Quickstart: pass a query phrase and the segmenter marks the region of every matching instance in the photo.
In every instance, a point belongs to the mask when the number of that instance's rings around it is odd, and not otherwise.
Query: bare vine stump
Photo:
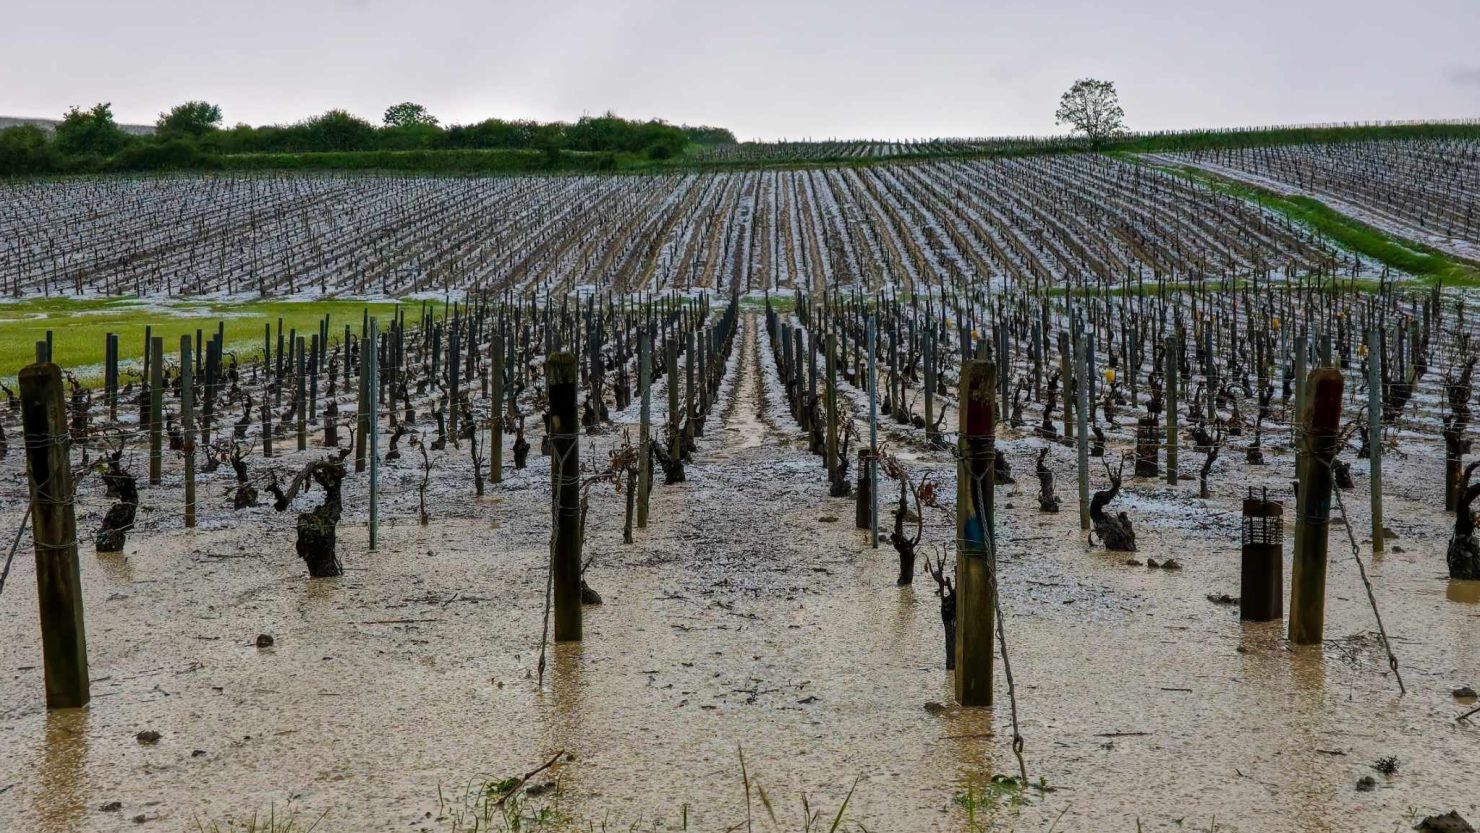
[[[106,489],[106,494],[119,500],[109,510],[95,536],[96,551],[114,553],[123,551],[126,543],[126,535],[133,527],[136,517],[139,496],[135,477],[121,467],[122,450],[109,454],[108,467],[102,476]]]
[[[1159,452],[1161,438],[1159,424],[1155,416],[1148,415],[1140,418],[1137,425],[1134,473],[1136,477],[1154,477],[1160,475]]]
[[[299,556],[305,560],[311,577],[318,578],[342,575],[342,567],[336,553],[336,528],[341,516],[341,484],[346,472],[341,462],[320,462],[313,465],[310,470],[312,478],[326,491],[322,505],[298,516],[296,549]]]
[[[1040,489],[1038,498],[1041,512],[1056,513],[1060,510],[1060,499],[1056,496],[1054,488],[1055,480],[1053,472],[1045,463],[1050,448],[1046,447],[1040,450],[1035,469],[1035,473],[1039,481]]]
[[[1475,499],[1480,496],[1480,484],[1470,484],[1471,476],[1480,464],[1478,460],[1469,464],[1464,470],[1458,487],[1455,525],[1447,552],[1447,562],[1451,579],[1462,580],[1480,580],[1480,543],[1475,536],[1476,523],[1471,507]]]
[[[1093,534],[1099,538],[1107,550],[1123,552],[1135,552],[1137,548],[1135,534],[1131,521],[1125,511],[1111,515],[1105,511],[1105,507],[1119,494],[1122,484],[1121,472],[1117,471],[1110,474],[1111,488],[1094,492],[1091,500],[1089,512],[1093,527]]]

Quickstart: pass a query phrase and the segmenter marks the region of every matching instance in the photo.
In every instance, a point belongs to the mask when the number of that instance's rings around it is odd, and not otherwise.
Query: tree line
[[[288,125],[222,127],[222,108],[205,101],[189,101],[160,114],[151,135],[131,135],[115,121],[109,102],[69,110],[51,132],[29,124],[0,130],[0,175],[12,175],[225,168],[241,167],[259,155],[277,155],[284,167],[314,167],[296,154],[382,153],[411,152],[416,165],[441,168],[431,151],[516,151],[516,166],[555,168],[616,168],[621,159],[666,160],[681,156],[691,144],[708,145],[736,142],[727,128],[679,126],[659,120],[629,120],[612,113],[583,117],[574,122],[489,119],[472,124],[444,126],[422,106],[408,101],[388,108],[379,126],[343,110],[334,110]],[[511,167],[506,158],[497,167]]]

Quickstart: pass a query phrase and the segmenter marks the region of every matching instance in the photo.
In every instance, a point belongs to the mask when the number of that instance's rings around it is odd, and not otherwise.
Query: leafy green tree
[[[1062,95],[1056,117],[1056,124],[1070,124],[1075,132],[1082,133],[1088,138],[1092,148],[1099,148],[1110,138],[1125,131],[1124,112],[1118,103],[1118,96],[1113,82],[1087,78],[1077,80],[1069,90]]]
[[[58,159],[45,131],[33,125],[24,125],[0,130],[0,175],[35,174],[52,172],[58,169]]]
[[[384,126],[389,127],[437,126],[439,122],[437,118],[430,114],[422,105],[411,102],[404,102],[392,106],[386,110],[383,118]]]
[[[334,109],[304,122],[301,127],[303,145],[300,149],[308,151],[353,151],[374,149],[376,141],[376,129],[370,123],[343,110]]]
[[[111,156],[129,143],[129,137],[114,121],[110,103],[104,102],[86,110],[73,106],[56,126],[54,142],[56,149],[64,155],[79,156]]]
[[[222,121],[222,113],[219,106],[203,101],[189,101],[174,107],[166,113],[161,113],[156,123],[157,132],[162,135],[173,136],[198,136],[218,128]]]

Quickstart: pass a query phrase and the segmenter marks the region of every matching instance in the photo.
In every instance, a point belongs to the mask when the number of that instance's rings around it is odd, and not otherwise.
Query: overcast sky
[[[1246,0],[1233,4],[1184,0],[922,0],[888,3],[871,0],[525,0],[293,0],[233,2],[152,0],[6,0],[0,34],[0,114],[56,117],[69,106],[111,101],[119,121],[151,123],[160,111],[189,98],[220,103],[228,123],[287,123],[339,106],[377,122],[387,105],[406,99],[422,103],[446,124],[496,117],[567,120],[612,109],[622,115],[729,127],[741,138],[910,138],[1054,133],[1056,97],[1080,76],[1114,80],[1132,129],[1480,116],[1480,0]]]

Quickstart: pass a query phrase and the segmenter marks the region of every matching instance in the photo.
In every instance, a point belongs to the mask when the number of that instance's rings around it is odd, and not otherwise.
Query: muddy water
[[[562,750],[574,757],[557,768],[563,812],[608,828],[727,830],[746,818],[738,749],[787,830],[801,830],[802,796],[829,819],[858,778],[847,816],[872,831],[967,830],[958,794],[1000,772],[1013,773],[1008,709],[935,708],[952,702],[933,587],[895,588],[895,555],[867,548],[847,500],[828,499],[821,464],[806,453],[778,401],[755,318],[746,319],[729,379],[684,484],[655,490],[651,523],[632,547],[620,544],[621,497],[602,487],[591,500],[588,577],[607,603],[587,610],[585,643],[553,648],[543,688],[536,683],[547,537],[547,461],[539,459],[476,502],[463,451],[438,459],[432,526],[415,525],[414,463],[387,465],[381,550],[366,553],[363,493],[347,487],[342,579],[308,580],[292,549],[292,519],[263,508],[234,515],[218,503],[228,475],[200,491],[215,501],[197,532],[178,529],[178,479],[144,493],[149,508],[124,557],[82,554],[94,701],[85,712],[43,710],[32,559],[20,558],[0,604],[0,831],[195,830],[194,823],[293,805],[327,831],[448,830],[437,800],[476,780],[522,774]],[[1052,455],[1065,512],[1038,514],[1031,475],[1001,489],[1003,600],[1030,777],[1045,779],[1053,791],[996,821],[1000,829],[1078,831],[1334,831],[1406,829],[1413,815],[1452,809],[1480,817],[1480,726],[1457,723],[1453,686],[1480,683],[1480,592],[1444,580],[1445,515],[1434,510],[1436,459],[1390,457],[1388,516],[1400,547],[1368,564],[1410,693],[1401,697],[1384,661],[1351,556],[1333,529],[1326,647],[1289,649],[1280,624],[1247,625],[1205,594],[1238,593],[1237,502],[1245,482],[1279,487],[1292,469],[1289,452],[1273,452],[1262,470],[1225,460],[1211,502],[1194,499],[1196,484],[1132,483],[1123,507],[1137,520],[1145,557],[1179,559],[1180,573],[1134,567],[1087,544],[1078,527],[1067,448]],[[1004,439],[1019,475],[1029,469],[1036,440]],[[1366,528],[1364,482],[1346,496],[1355,529]],[[95,491],[84,493],[82,527],[92,529],[106,505]],[[926,545],[950,539],[946,519],[930,515]],[[1369,765],[1386,754],[1401,761],[1396,777],[1379,776]],[[20,477],[13,454],[0,470],[8,492]],[[144,729],[162,733],[156,746],[135,741]],[[1378,788],[1357,793],[1356,779],[1371,774]],[[255,648],[258,633],[274,635],[274,648]],[[13,501],[0,508],[6,527],[17,513]],[[929,465],[948,476],[947,457]]]

